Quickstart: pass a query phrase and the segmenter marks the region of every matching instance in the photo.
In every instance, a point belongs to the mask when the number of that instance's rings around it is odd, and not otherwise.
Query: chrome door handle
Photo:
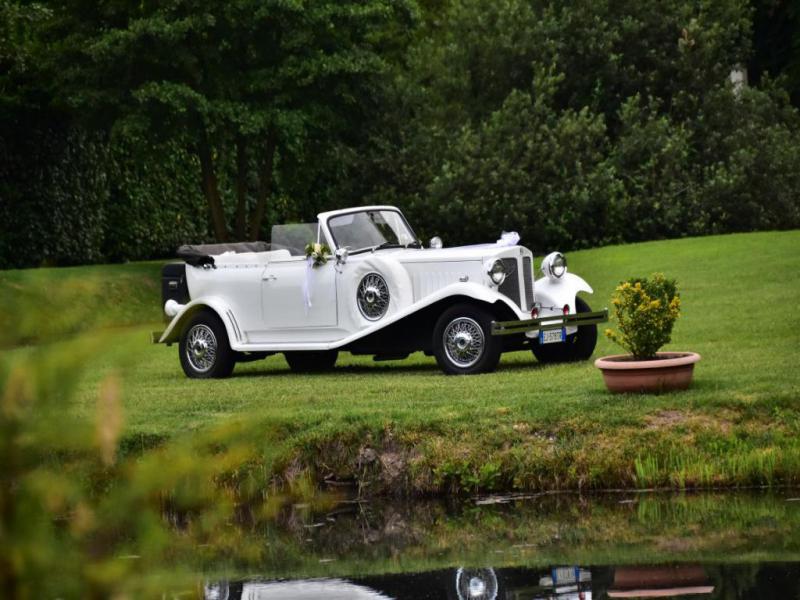
[[[273,281],[277,279],[277,278],[274,274],[270,274],[263,277],[262,280],[267,281]]]

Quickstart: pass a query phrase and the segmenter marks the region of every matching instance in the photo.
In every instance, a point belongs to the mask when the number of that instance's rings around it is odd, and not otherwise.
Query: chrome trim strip
[[[229,308],[226,313],[231,323],[238,342],[243,342],[243,337],[241,331],[235,318],[231,310]]]

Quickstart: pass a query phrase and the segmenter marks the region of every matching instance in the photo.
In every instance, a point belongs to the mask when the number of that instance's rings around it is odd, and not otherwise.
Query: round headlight
[[[492,282],[498,285],[502,284],[506,277],[507,273],[505,266],[501,260],[495,260],[492,264],[488,272],[488,274]]]
[[[559,252],[553,252],[545,257],[545,258],[542,262],[542,272],[547,276],[553,279],[559,279],[566,273],[567,267],[567,261],[564,255]]]

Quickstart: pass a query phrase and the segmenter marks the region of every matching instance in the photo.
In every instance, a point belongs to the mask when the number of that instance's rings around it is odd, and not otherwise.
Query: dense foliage
[[[358,182],[359,194],[373,201],[388,199],[406,207],[414,220],[453,243],[488,239],[501,229],[518,229],[527,244],[539,250],[555,246],[565,249],[606,243],[800,225],[800,156],[797,149],[800,120],[782,88],[763,76],[760,87],[734,87],[729,78],[732,70],[746,61],[751,51],[751,9],[741,0],[718,2],[657,1],[544,3],[519,0],[490,4],[465,0],[452,4],[441,19],[431,21],[409,53],[409,65],[385,91],[384,108],[365,148],[360,153],[370,164]]]
[[[179,242],[263,238],[275,221],[310,220],[318,210],[365,203],[396,203],[406,210],[422,236],[440,234],[448,244],[493,240],[502,229],[519,230],[525,243],[538,251],[721,232],[800,227],[800,117],[788,94],[796,94],[798,12],[781,0],[625,0],[621,2],[517,0],[491,4],[474,0],[327,2],[239,0],[221,5],[194,0],[159,3],[121,2],[103,5],[74,0],[62,3],[27,4],[5,1],[0,8],[0,266],[59,264],[164,256]],[[730,74],[744,65],[752,70],[751,86],[733,85]]]
[[[91,263],[109,260],[132,260],[171,255],[175,248],[186,240],[202,240],[209,237],[207,215],[191,169],[192,162],[184,149],[174,142],[152,145],[134,138],[109,143],[97,134],[91,135],[83,128],[39,121],[15,131],[20,135],[0,138],[0,266]]]

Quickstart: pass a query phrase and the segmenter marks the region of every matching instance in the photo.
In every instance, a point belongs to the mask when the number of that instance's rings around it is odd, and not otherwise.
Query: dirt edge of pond
[[[583,422],[563,422],[558,428],[538,429],[527,423],[501,424],[492,432],[404,427],[390,422],[378,431],[363,425],[343,426],[335,432],[299,431],[281,435],[266,455],[259,455],[250,465],[240,470],[239,477],[248,477],[255,471],[266,475],[271,486],[282,489],[302,482],[321,489],[349,488],[362,496],[422,496],[608,489],[712,489],[734,487],[797,485],[800,481],[800,438],[783,434],[775,424],[760,418],[746,418],[723,411],[716,415],[673,410],[658,411],[645,417],[641,425],[616,427],[612,432]]]

